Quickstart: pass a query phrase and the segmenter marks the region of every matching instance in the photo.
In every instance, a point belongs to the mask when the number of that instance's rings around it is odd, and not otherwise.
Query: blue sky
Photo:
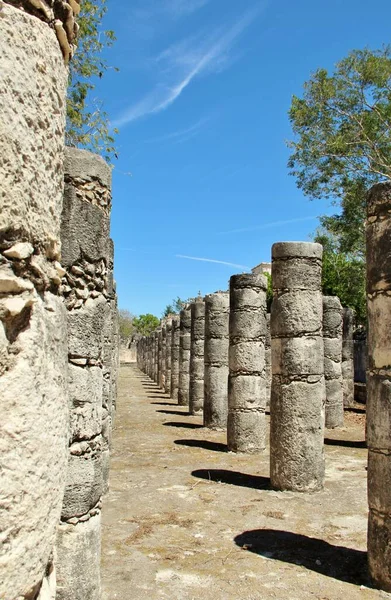
[[[96,89],[96,95],[101,98],[113,124],[121,130],[117,140],[119,155],[113,173],[112,237],[115,243],[115,273],[120,306],[138,314],[150,312],[160,316],[166,305],[177,296],[184,298],[227,288],[229,277],[270,258],[271,245],[276,241],[307,240],[316,228],[318,215],[335,211],[328,203],[304,197],[285,167],[289,154],[285,142],[292,137],[287,111],[293,94],[301,95],[303,84],[318,67],[331,68],[352,49],[367,46],[377,48],[390,40],[391,2],[387,0],[340,0],[115,0],[111,0],[104,26],[115,30],[117,42],[107,54],[108,63],[120,68],[119,73],[109,70]]]

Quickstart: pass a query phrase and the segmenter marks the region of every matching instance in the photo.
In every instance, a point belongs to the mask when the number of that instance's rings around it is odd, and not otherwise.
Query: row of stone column
[[[265,445],[264,418],[268,392],[267,365],[271,364],[270,431],[270,473],[272,487],[281,490],[316,491],[324,486],[324,457],[323,448],[324,426],[335,427],[343,425],[343,408],[353,404],[353,313],[348,309],[343,309],[337,297],[321,297],[322,247],[316,243],[275,243],[272,250],[273,299],[269,328],[265,301],[266,283],[261,275],[234,275],[230,282],[230,302],[226,291],[213,294],[184,308],[180,315],[179,404],[190,406],[190,413],[195,414],[201,411],[200,390],[202,383],[202,340],[204,336],[204,425],[211,427],[222,427],[227,423],[228,449],[236,451],[262,450]],[[389,339],[389,326],[391,322],[391,277],[389,256],[391,244],[391,184],[380,184],[371,189],[368,199],[367,248],[368,340],[368,386],[367,417],[369,522],[368,527],[368,553],[370,574],[376,586],[391,592],[390,548],[391,544],[391,416],[391,355]],[[142,342],[139,352],[140,367],[149,373],[153,354],[151,350],[159,333]],[[200,325],[205,318],[205,329]]]
[[[337,298],[322,297],[321,286],[322,248],[318,244],[297,243],[283,243],[273,245],[273,276],[274,296],[271,317],[266,314],[266,280],[262,274],[244,274],[231,277],[229,292],[218,292],[196,300],[182,310],[180,315],[163,320],[160,329],[151,336],[139,341],[139,367],[150,375],[155,353],[161,353],[158,376],[152,378],[174,398],[168,380],[172,380],[174,348],[172,332],[174,322],[179,322],[179,347],[178,404],[189,406],[189,414],[203,414],[204,427],[227,428],[227,449],[237,452],[255,452],[264,450],[266,437],[265,414],[270,399],[272,449],[271,477],[274,486],[280,489],[314,490],[323,486],[323,431],[326,413],[326,427],[343,426],[342,329],[342,306]]]

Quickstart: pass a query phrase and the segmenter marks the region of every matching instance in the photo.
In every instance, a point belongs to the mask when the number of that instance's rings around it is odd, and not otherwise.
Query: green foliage
[[[381,50],[355,50],[337,64],[334,73],[330,75],[326,69],[318,69],[304,85],[304,93],[302,99],[294,95],[289,113],[291,123],[296,139],[288,144],[293,150],[288,165],[304,193],[312,198],[330,198],[341,206],[342,214],[322,218],[322,225],[332,234],[339,235],[341,250],[364,256],[365,191],[375,183],[391,179],[391,48],[386,46]]]
[[[324,231],[318,231],[315,237],[315,241],[323,245],[322,291],[324,295],[334,295],[338,296],[343,306],[351,307],[355,312],[357,324],[365,325],[366,321],[366,296],[365,289],[366,266],[364,260],[353,255],[341,252],[337,238],[332,236]]]
[[[66,144],[75,147],[83,147],[100,154],[108,161],[116,155],[114,146],[116,130],[110,133],[108,115],[102,108],[102,103],[91,96],[95,86],[94,79],[102,77],[109,67],[106,61],[102,57],[102,51],[113,44],[116,38],[113,30],[103,30],[101,26],[103,18],[107,11],[107,0],[83,0],[78,22],[80,28],[78,38],[78,48],[70,64],[69,85],[67,101],[67,113]]]
[[[267,312],[270,312],[273,299],[273,298],[272,278],[270,273],[265,271],[263,274],[266,277],[267,281],[266,301],[267,303]]]
[[[127,339],[131,337],[134,332],[134,316],[128,310],[124,309],[119,309],[119,330],[121,339]]]
[[[172,303],[166,306],[163,312],[163,317],[165,317],[171,314],[178,313],[180,312],[185,305],[193,300],[193,299],[182,300],[178,295],[177,298],[173,299]]]
[[[138,317],[134,318],[133,323],[135,330],[140,334],[144,336],[148,336],[159,326],[160,322],[159,318],[149,313],[147,314],[141,315]]]

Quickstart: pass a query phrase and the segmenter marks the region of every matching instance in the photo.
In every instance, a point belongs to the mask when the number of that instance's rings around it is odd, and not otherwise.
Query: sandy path
[[[366,450],[364,446],[363,415],[347,412],[345,429],[326,432],[326,490],[312,495],[276,492],[269,489],[268,451],[258,456],[238,455],[226,452],[224,433],[205,430],[199,418],[188,416],[183,408],[177,406],[132,364],[120,369],[118,406],[111,465],[110,490],[104,501],[103,516],[102,578],[103,600],[177,600],[262,600],[267,599],[290,600],[369,600],[391,598],[389,594],[368,588],[366,573]]]

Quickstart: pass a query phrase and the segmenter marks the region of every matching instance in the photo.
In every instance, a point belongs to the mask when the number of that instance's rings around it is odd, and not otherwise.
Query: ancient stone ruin
[[[2,64],[0,142],[2,194],[0,221],[0,389],[3,402],[1,448],[0,525],[1,600],[101,600],[100,563],[102,500],[109,487],[109,462],[116,408],[119,339],[116,292],[114,278],[114,244],[110,238],[111,168],[99,157],[84,150],[64,147],[67,65],[75,50],[76,18],[80,8],[78,0],[0,0],[0,41]],[[278,499],[288,493],[310,499],[309,492],[321,491],[325,483],[324,432],[343,427],[344,410],[354,406],[353,315],[337,298],[321,296],[322,246],[304,242],[278,242],[272,248],[273,303],[268,316],[266,302],[267,279],[261,273],[269,270],[269,263],[262,263],[251,273],[232,275],[228,291],[219,291],[194,300],[177,315],[168,315],[155,331],[137,341],[137,365],[162,397],[169,397],[180,407],[189,407],[189,415],[182,409],[182,418],[202,420],[191,425],[225,437],[229,457],[244,463],[253,453],[257,460],[267,447],[267,408],[270,404],[270,485],[266,488]],[[390,457],[391,451],[389,326],[391,319],[391,278],[389,257],[391,244],[391,184],[374,185],[368,196],[367,243],[368,346],[367,395],[368,495],[368,565],[373,584],[391,593]],[[233,477],[250,483],[257,492],[267,487],[260,477],[234,472]],[[216,475],[210,467],[196,470],[208,486]],[[181,525],[173,511],[169,520],[158,525],[177,528]],[[160,502],[166,501],[172,488],[164,487]],[[196,485],[180,492],[186,501]],[[272,511],[271,518],[283,521],[280,511]],[[215,501],[207,492],[204,497],[206,505]],[[143,530],[151,535],[155,528],[148,524]],[[175,440],[190,445],[201,440]],[[228,475],[220,470],[218,482]]]

